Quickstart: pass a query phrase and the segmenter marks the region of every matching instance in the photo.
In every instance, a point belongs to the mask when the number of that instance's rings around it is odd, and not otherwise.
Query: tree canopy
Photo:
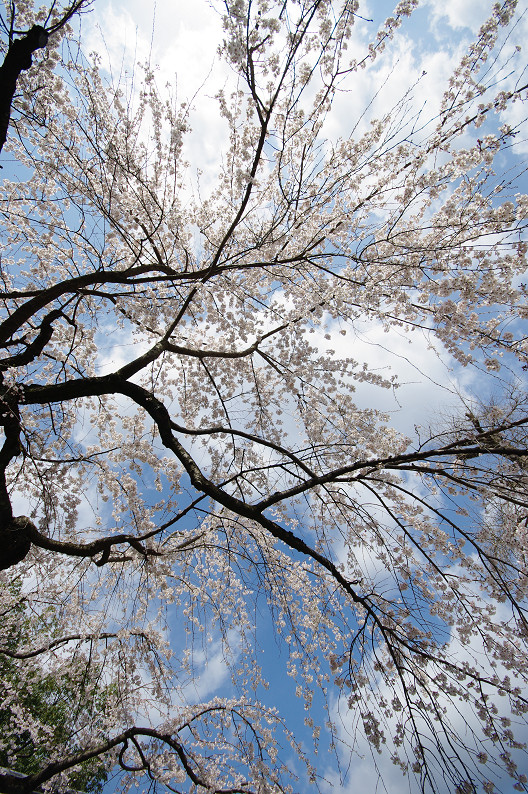
[[[0,295],[1,306],[0,613],[20,616],[18,654],[0,647],[10,666],[5,697],[18,704],[18,718],[40,750],[26,780],[0,773],[2,792],[29,792],[41,784],[60,791],[87,761],[118,770],[123,785],[179,792],[274,792],[328,789],[320,747],[330,747],[345,768],[362,742],[390,758],[421,792],[491,792],[509,777],[518,791],[528,789],[522,763],[528,708],[527,533],[528,519],[526,235],[528,196],[522,193],[526,72],[520,49],[522,22],[513,0],[497,4],[458,63],[434,112],[420,96],[423,74],[376,117],[357,98],[365,75],[390,54],[391,42],[417,3],[403,0],[376,30],[356,0],[228,0],[210,5],[224,27],[218,55],[230,70],[216,96],[221,152],[208,171],[187,146],[200,93],[190,102],[159,86],[151,63],[113,77],[98,56],[83,53],[77,25],[84,2],[41,9],[10,0],[3,18],[5,66],[36,31],[46,32],[6,89],[9,127],[2,153]],[[389,348],[398,334],[426,339],[429,355],[449,360],[456,382],[444,412],[402,432],[379,393],[401,394],[397,369],[387,372],[360,343],[366,327],[384,330]],[[52,736],[46,715],[27,706],[39,685],[38,669],[54,687],[79,680],[72,731]],[[303,704],[303,733],[280,707],[287,682]],[[19,599],[39,617],[40,633],[24,635],[24,610],[12,610],[14,581],[21,583]],[[206,688],[206,667],[216,661],[226,672],[223,687]],[[273,642],[283,681],[270,680],[268,642]]]

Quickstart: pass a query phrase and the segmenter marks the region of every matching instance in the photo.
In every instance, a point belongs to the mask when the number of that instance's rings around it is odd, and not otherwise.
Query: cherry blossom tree
[[[2,791],[62,790],[82,763],[95,759],[121,771],[124,788],[135,781],[167,791],[280,792],[322,782],[327,763],[316,752],[326,733],[339,754],[346,724],[352,753],[361,737],[427,792],[492,792],[508,774],[517,790],[527,790],[521,758],[528,701],[527,553],[528,493],[526,473],[528,409],[523,385],[527,359],[525,271],[528,197],[518,190],[523,170],[515,156],[528,84],[516,43],[519,27],[513,0],[496,5],[446,86],[438,113],[428,118],[416,103],[420,81],[373,120],[354,104],[354,92],[414,8],[413,0],[403,0],[365,48],[355,34],[363,16],[356,0],[228,0],[214,8],[224,17],[221,53],[233,76],[216,98],[227,141],[216,171],[199,180],[185,150],[193,109],[157,88],[155,72],[145,66],[139,93],[106,78],[99,61],[82,55],[71,31],[35,52],[34,64],[17,75],[17,114],[2,155],[9,168],[2,183],[2,255],[0,515],[2,614],[15,616],[13,581],[42,628],[13,654],[4,642],[0,653],[18,662],[16,680],[29,692],[40,668],[59,681],[81,677],[68,741],[52,742],[45,723],[18,702],[16,719],[47,752],[39,770],[24,779],[0,774]],[[354,357],[365,323],[396,331],[425,333],[431,348],[478,377],[479,395],[460,389],[460,408],[407,436],[395,430],[391,415],[361,401],[359,391],[398,390],[398,372],[381,375],[375,362]],[[259,616],[269,611],[293,690],[303,700],[312,749],[288,726],[260,664]],[[229,691],[200,694],[198,677],[214,652],[230,675]],[[12,31],[48,24],[22,0],[10,8]],[[334,137],[331,120],[344,96],[350,96],[350,135]],[[292,749],[307,766],[299,781],[292,772]],[[325,725],[317,716],[316,701],[326,703]],[[2,702],[17,702],[8,680]]]

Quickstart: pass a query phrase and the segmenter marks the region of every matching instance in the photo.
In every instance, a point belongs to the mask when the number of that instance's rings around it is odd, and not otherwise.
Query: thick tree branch
[[[134,726],[112,738],[98,744],[90,749],[74,754],[59,761],[47,764],[40,772],[21,778],[8,773],[0,773],[0,786],[3,794],[30,794],[40,786],[59,774],[94,758],[105,755],[113,749],[121,746],[125,751],[129,741],[144,739],[150,739],[164,744],[176,754],[190,781],[196,786],[200,786],[213,794],[254,794],[253,789],[246,787],[211,787],[211,783],[207,781],[195,770],[190,756],[183,745],[172,734],[147,727],[138,727]]]
[[[11,315],[0,324],[0,344],[5,344],[19,328],[39,311],[53,301],[64,295],[74,293],[89,285],[98,284],[122,284],[134,288],[134,278],[159,269],[146,265],[131,268],[125,271],[108,272],[103,270],[85,274],[74,278],[59,281],[46,289],[39,290],[35,295],[13,311]],[[174,277],[171,273],[170,278]]]

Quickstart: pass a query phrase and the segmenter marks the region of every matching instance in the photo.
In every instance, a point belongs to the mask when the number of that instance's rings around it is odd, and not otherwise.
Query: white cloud
[[[221,640],[216,640],[204,651],[194,651],[192,656],[193,666],[193,679],[183,691],[183,696],[188,702],[203,701],[216,694],[221,687],[227,683],[230,672],[226,660]]]
[[[429,0],[428,4],[432,9],[434,22],[438,22],[438,20],[446,21],[453,30],[469,29],[474,33],[478,31],[483,21],[491,12],[492,4],[487,0],[446,0]]]

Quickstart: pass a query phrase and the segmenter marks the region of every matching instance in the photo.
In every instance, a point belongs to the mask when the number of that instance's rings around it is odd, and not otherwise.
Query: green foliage
[[[0,766],[28,775],[35,774],[48,762],[50,749],[61,746],[69,753],[74,753],[79,749],[75,741],[75,732],[82,710],[99,711],[103,708],[106,697],[106,690],[92,694],[92,700],[84,696],[88,685],[87,676],[63,675],[60,680],[33,663],[29,672],[23,668],[28,660],[13,658],[0,652],[0,684],[2,691],[16,692],[16,702],[6,699],[0,709],[0,731],[5,749],[0,748]],[[0,646],[13,652],[26,645],[35,630],[21,598],[11,609],[10,619],[4,622],[0,631]],[[95,794],[101,793],[108,774],[100,758],[86,761],[70,774],[70,785],[80,792]],[[40,726],[45,726],[47,735],[45,741],[37,742],[31,731],[21,726],[19,714],[30,715]],[[48,613],[46,622],[53,622],[54,616]],[[13,617],[18,618],[16,627]]]

